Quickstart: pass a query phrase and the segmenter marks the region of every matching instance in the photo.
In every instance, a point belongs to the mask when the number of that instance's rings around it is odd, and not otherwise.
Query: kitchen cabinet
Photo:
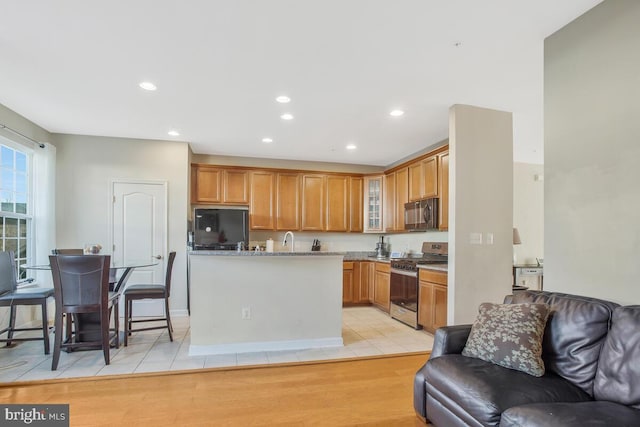
[[[408,201],[408,168],[403,168],[396,171],[396,177],[395,181],[396,185],[395,197],[396,203],[396,214],[394,224],[394,231],[404,231],[404,213],[405,205]]]
[[[326,176],[321,174],[304,174],[302,177],[302,192],[301,197],[302,201],[301,210],[301,230],[306,231],[323,231],[325,228],[325,209],[326,203],[325,199],[326,183]]]
[[[349,232],[363,232],[363,195],[364,181],[362,177],[350,177],[349,180],[350,185],[349,190],[349,204],[348,208],[349,212],[348,214],[349,218]]]
[[[384,227],[385,231],[395,231],[396,205],[396,175],[394,171],[393,173],[385,174],[384,179],[384,219]]]
[[[409,202],[431,197],[436,197],[438,194],[438,157],[434,155],[413,163],[408,166],[408,196]]]
[[[405,167],[385,175],[384,195],[385,215],[384,222],[386,231],[404,231],[404,204],[408,202],[409,176],[409,167]]]
[[[374,289],[373,302],[375,306],[388,313],[390,309],[390,264],[384,263],[375,263]]]
[[[191,184],[192,188],[191,198],[193,203],[222,203],[221,184],[221,177],[222,171],[217,168],[212,168],[204,166],[200,166],[198,167],[192,168],[192,180]]]
[[[445,272],[425,269],[419,269],[419,290],[418,313],[418,323],[426,330],[433,334],[437,328],[447,325],[447,296],[448,292],[447,281],[448,274]]]
[[[354,262],[348,262],[344,261],[343,264],[343,295],[342,299],[343,305],[347,305],[354,302],[353,294],[354,284]]]
[[[438,183],[439,205],[439,230],[444,231],[448,230],[449,206],[449,152],[447,151],[438,154]]]
[[[384,232],[383,215],[383,176],[375,176],[373,177],[364,177],[364,202],[363,209],[364,225],[363,230],[365,233],[370,232]]]
[[[328,175],[326,179],[326,231],[330,231],[345,232],[349,230],[350,226],[350,180],[348,176],[334,176]],[[304,221],[305,216],[303,207],[303,229],[306,229]],[[303,193],[303,205],[305,202],[305,197]],[[310,228],[314,230],[317,228]]]
[[[223,203],[234,204],[249,204],[249,175],[247,171],[239,170],[222,170],[223,182]]]
[[[252,171],[250,175],[250,228],[253,230],[275,230],[276,208],[275,210],[276,196],[275,188],[276,186],[276,178],[275,173],[266,171]]]
[[[224,204],[247,205],[249,202],[249,174],[247,170],[233,169],[228,169],[203,165],[192,166],[192,202],[206,204]]]
[[[343,261],[343,305],[355,305],[370,304],[373,293],[375,266],[376,262],[362,261]]]
[[[300,177],[298,173],[277,173],[276,182],[276,230],[291,230],[295,231],[300,229]]]
[[[372,303],[373,290],[375,275],[375,262],[361,261],[359,264],[359,282],[357,287],[354,287],[354,302],[361,303]]]

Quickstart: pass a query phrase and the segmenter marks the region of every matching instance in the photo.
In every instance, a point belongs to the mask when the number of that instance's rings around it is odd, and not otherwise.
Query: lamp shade
[[[520,237],[517,227],[516,229],[514,226],[513,231],[513,243],[514,245],[518,245],[522,243]]]

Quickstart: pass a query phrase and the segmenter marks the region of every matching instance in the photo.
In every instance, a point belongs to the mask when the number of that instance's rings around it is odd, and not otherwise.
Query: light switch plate
[[[494,234],[492,233],[486,233],[485,238],[486,244],[489,245],[493,245],[494,241]]]
[[[470,244],[476,244],[481,245],[483,240],[482,235],[482,233],[481,233],[474,232],[470,233]]]

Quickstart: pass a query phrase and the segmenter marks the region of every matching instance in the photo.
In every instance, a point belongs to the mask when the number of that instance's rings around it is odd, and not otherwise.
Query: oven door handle
[[[393,269],[393,268],[389,271],[391,272],[389,273],[402,275],[410,277],[417,278],[418,274],[418,272],[416,271],[409,271]]]

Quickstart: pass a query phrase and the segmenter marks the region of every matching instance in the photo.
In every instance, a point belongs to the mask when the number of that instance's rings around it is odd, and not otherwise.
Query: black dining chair
[[[123,292],[125,308],[124,329],[124,346],[128,346],[128,336],[133,332],[167,328],[170,340],[173,341],[172,333],[173,329],[170,318],[169,303],[172,269],[176,252],[170,252],[168,260],[165,280],[165,284],[134,284],[127,287]],[[132,309],[134,300],[142,300],[145,299],[164,299],[165,307],[165,317],[160,317],[139,319],[133,320],[133,316]],[[133,324],[143,322],[157,322],[164,321],[164,325],[133,329]]]
[[[9,327],[0,330],[0,335],[7,333],[7,337],[3,339],[0,338],[0,342],[6,342],[8,347],[15,341],[21,341],[44,340],[44,353],[49,355],[50,351],[47,305],[48,298],[54,296],[54,292],[53,288],[34,287],[27,287],[18,289],[17,284],[16,268],[14,254],[12,251],[0,251],[0,307],[10,307],[9,320]],[[42,316],[42,327],[16,328],[16,308],[21,305],[40,305]],[[31,331],[36,330],[42,331],[42,336],[36,337],[23,337],[25,336],[14,337],[14,332]]]
[[[54,292],[56,304],[54,348],[52,364],[52,370],[57,370],[61,348],[70,349],[95,347],[102,348],[106,365],[110,364],[110,357],[109,350],[112,343],[117,347],[119,343],[118,331],[119,327],[118,316],[118,294],[109,292],[109,277],[110,255],[53,255],[49,257],[54,286]],[[98,329],[84,328],[81,319],[91,317],[97,319]],[[65,338],[63,342],[63,331],[64,317],[74,316],[74,327],[72,332],[68,327],[64,334]],[[110,329],[110,315],[112,311],[114,319],[114,330]],[[85,324],[90,323],[85,320]]]

